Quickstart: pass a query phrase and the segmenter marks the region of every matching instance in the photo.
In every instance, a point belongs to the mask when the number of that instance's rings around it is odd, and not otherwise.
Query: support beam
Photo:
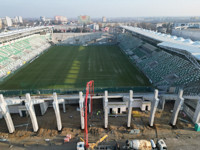
[[[132,109],[133,97],[133,92],[134,91],[130,90],[130,96],[128,106],[128,118],[127,127],[130,128],[131,120]]]
[[[53,103],[53,107],[55,112],[57,123],[58,132],[59,131],[63,130],[62,129],[62,125],[60,113],[59,107],[59,103],[57,97],[57,95],[54,91],[53,95],[53,99],[54,99]]]
[[[108,126],[108,91],[105,91],[104,102],[104,127],[107,128]]]
[[[15,130],[13,122],[9,111],[7,103],[6,103],[2,94],[0,94],[0,110],[2,114],[2,115],[4,118],[6,122],[8,129],[9,133],[13,133]]]
[[[151,110],[150,114],[149,125],[152,127],[154,123],[154,119],[155,115],[159,100],[158,97],[158,91],[157,88],[154,92],[154,97],[152,102],[151,100]]]
[[[38,124],[35,112],[34,107],[34,103],[32,101],[29,93],[27,93],[26,96],[26,101],[25,105],[28,112],[30,116],[33,128],[33,131],[36,132],[38,131]]]
[[[173,112],[171,120],[171,125],[174,126],[176,125],[176,123],[178,116],[180,110],[182,105],[183,105],[184,101],[183,94],[183,90],[179,90],[178,96],[177,100],[176,100],[174,105]]]
[[[84,127],[84,100],[83,93],[81,92],[79,92],[79,106],[80,112],[81,124],[81,128],[83,131]]]
[[[199,123],[200,117],[200,98],[197,103],[197,104],[193,118],[193,122],[195,123]]]

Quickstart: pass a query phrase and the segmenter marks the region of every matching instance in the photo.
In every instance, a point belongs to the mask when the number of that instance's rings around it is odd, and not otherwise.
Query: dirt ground
[[[103,129],[104,123],[104,119],[102,99],[94,100],[93,107],[93,115],[91,116],[89,115],[88,123],[89,131],[89,142],[94,143],[106,134],[108,134],[108,138],[104,142],[104,144],[115,144],[115,141],[119,142],[121,146],[125,145],[125,141],[128,139],[148,139],[146,140],[154,139],[154,141],[162,138],[166,143],[169,149],[198,149],[200,137],[200,134],[194,130],[194,124],[192,124],[190,119],[182,112],[180,112],[178,117],[188,121],[189,123],[184,122],[179,119],[177,121],[177,125],[173,128],[169,123],[172,115],[171,111],[173,108],[174,103],[170,102],[166,103],[164,111],[157,110],[155,117],[154,124],[156,124],[152,128],[148,126],[148,122],[150,114],[150,112],[142,112],[138,109],[139,110],[133,109],[133,110],[138,112],[137,116],[133,115],[132,119],[131,128],[129,129],[126,128],[127,120],[127,116],[123,114],[122,115],[114,116],[108,118],[109,124],[108,129]],[[0,119],[0,139],[4,138],[9,140],[6,142],[0,142],[0,149],[14,149],[18,150],[25,149],[67,149],[72,150],[76,149],[76,142],[80,141],[80,137],[84,138],[84,131],[80,129],[80,112],[76,109],[80,106],[76,105],[66,105],[66,114],[62,110],[62,104],[60,107],[61,116],[63,128],[61,132],[57,132],[57,128],[55,114],[53,108],[50,106],[44,116],[36,116],[39,124],[39,129],[37,133],[32,132],[32,126],[31,121],[29,117],[21,117],[17,114],[12,115],[14,125],[28,124],[28,126],[16,127],[16,131],[12,134],[8,133],[7,127],[4,119]],[[69,143],[64,143],[64,138],[67,134],[71,134],[72,138]],[[134,129],[139,129],[140,133],[136,134],[137,133],[129,133]],[[97,111],[102,112],[97,117]],[[45,141],[45,139],[49,139],[49,141]]]

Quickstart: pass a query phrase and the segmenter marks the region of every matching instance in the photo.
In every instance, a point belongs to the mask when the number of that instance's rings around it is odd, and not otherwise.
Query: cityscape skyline
[[[111,0],[107,1],[105,0],[97,1],[87,0],[78,0],[74,1],[70,0],[67,1],[63,0],[59,0],[55,1],[51,0],[37,0],[33,1],[19,0],[21,1],[8,0],[6,1],[0,0],[1,6],[0,17],[11,16],[9,17],[20,16],[27,18],[29,17],[31,18],[35,18],[40,16],[53,17],[57,15],[61,15],[65,16],[69,18],[73,18],[82,15],[88,15],[92,17],[96,17],[98,18],[103,16],[110,17],[160,17],[193,16],[200,16],[200,9],[197,7],[200,5],[200,1],[196,0],[176,0],[176,2],[172,0],[165,1],[155,0],[148,1],[148,0],[133,1],[131,0]]]

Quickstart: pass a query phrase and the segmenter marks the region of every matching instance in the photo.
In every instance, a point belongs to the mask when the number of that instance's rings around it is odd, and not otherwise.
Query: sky
[[[200,16],[200,0],[0,0],[0,17],[11,16],[9,17],[19,16],[26,17],[24,18],[31,17],[38,17],[42,16],[51,17],[51,18],[57,15],[62,15],[68,18],[76,17],[80,15],[88,15],[95,18],[104,16],[109,17],[145,17],[168,16]]]

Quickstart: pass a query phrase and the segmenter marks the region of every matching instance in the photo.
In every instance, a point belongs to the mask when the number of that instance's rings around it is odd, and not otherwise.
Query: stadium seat
[[[11,72],[14,71],[23,65],[24,63],[29,61],[38,55],[43,51],[47,49],[50,45],[46,37],[47,36],[48,38],[48,35],[42,35],[36,34],[34,35],[33,35],[19,39],[6,43],[2,46],[0,48],[0,74],[0,78],[6,76]]]
[[[195,65],[185,58],[178,55],[172,54],[162,50],[152,52],[152,54],[146,54],[142,47],[143,43],[140,39],[134,37],[129,33],[123,33],[125,34],[120,34],[118,35],[118,39],[119,45],[124,52],[128,55],[130,59],[136,63],[136,64],[146,75],[152,81],[154,85],[159,86],[169,86],[182,87],[182,86],[197,82],[198,82],[200,86],[200,70],[195,67]],[[195,92],[196,91],[200,92],[200,88],[196,88]],[[130,53],[130,49],[131,51],[133,53]],[[131,56],[134,55],[138,57]],[[137,61],[135,60],[133,59],[137,59]]]

